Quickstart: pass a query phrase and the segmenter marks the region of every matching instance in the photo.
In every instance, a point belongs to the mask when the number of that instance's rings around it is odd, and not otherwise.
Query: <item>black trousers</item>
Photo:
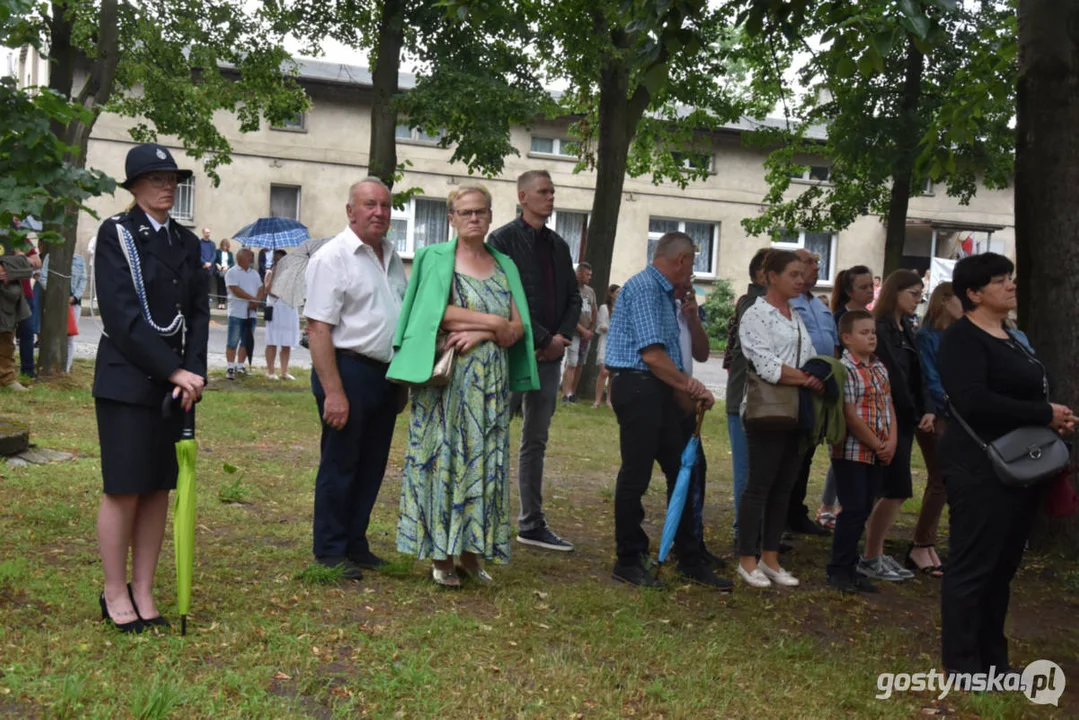
[[[801,449],[802,435],[799,430],[783,431],[756,430],[747,426],[746,430],[749,460],[749,477],[739,505],[738,517],[739,531],[739,554],[743,556],[756,555],[759,548],[765,551],[778,551],[787,515],[788,502],[792,488],[797,480],[799,468],[804,457]]]
[[[621,466],[617,478],[614,501],[616,550],[619,562],[625,565],[641,564],[641,556],[649,553],[649,538],[640,526],[645,515],[641,499],[649,487],[654,463],[658,462],[666,478],[668,501],[676,483],[681,465],[681,456],[686,440],[682,428],[682,413],[675,403],[672,389],[649,372],[617,372],[612,380],[612,401],[620,429]],[[687,498],[675,539],[675,551],[682,566],[693,567],[700,563],[700,541],[696,534],[691,492]]]
[[[322,424],[320,464],[316,478],[313,532],[313,551],[317,558],[361,557],[370,551],[366,534],[372,510],[382,483],[396,420],[397,388],[385,379],[386,367],[380,368],[338,351],[337,365],[349,404],[349,416],[341,431]],[[325,400],[325,393],[316,373],[312,373],[312,385],[321,421]]]
[[[945,669],[950,672],[988,672],[993,665],[1000,670],[1008,665],[1008,647],[1004,627],[1010,596],[1010,583],[1018,568],[1041,497],[1041,488],[1015,488],[1003,486],[989,468],[985,473],[973,474],[950,473],[945,469],[945,481],[950,509],[949,555],[941,593],[942,623],[942,658]]]
[[[791,489],[789,497],[786,521],[788,527],[797,527],[802,524],[808,519],[809,510],[805,503],[814,455],[817,447],[813,445],[805,455],[799,468],[795,482]]]
[[[834,470],[838,500],[843,509],[836,519],[831,559],[826,570],[829,576],[843,576],[853,578],[859,557],[858,546],[867,520],[874,506],[880,488],[882,472],[880,466],[837,458],[832,458],[832,466]]]
[[[703,511],[705,499],[705,491],[707,471],[707,463],[703,440],[699,447],[697,464],[694,465],[687,505],[692,502],[695,535],[699,540],[699,548],[705,550],[704,535]],[[682,419],[682,430],[685,444],[693,436],[696,429],[696,414],[689,414]]]

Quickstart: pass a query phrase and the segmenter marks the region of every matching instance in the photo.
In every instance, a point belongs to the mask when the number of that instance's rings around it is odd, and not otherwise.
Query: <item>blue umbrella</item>
[[[658,557],[660,563],[664,562],[668,556],[673,545],[682,516],[693,470],[697,462],[700,443],[700,434],[705,412],[703,405],[698,405],[696,431],[688,442],[682,454],[680,471],[668,504]]]
[[[265,248],[271,251],[281,248],[297,246],[310,238],[309,230],[303,224],[296,220],[280,217],[265,217],[258,220],[240,230],[233,237],[247,247]]]

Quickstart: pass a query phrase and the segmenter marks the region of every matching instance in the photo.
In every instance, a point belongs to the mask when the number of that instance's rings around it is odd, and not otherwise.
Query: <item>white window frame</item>
[[[307,132],[306,123],[306,111],[297,114],[298,122],[286,121],[286,124],[278,125],[271,125],[271,130],[287,132]]]
[[[838,233],[832,231],[831,236],[831,245],[829,254],[830,268],[821,268],[817,285],[821,287],[831,287],[834,283],[837,247],[838,245]],[[806,231],[800,230],[798,233],[798,243],[788,242],[773,241],[771,247],[775,249],[797,251],[795,250],[806,249],[805,244]],[[786,232],[781,232],[781,235],[786,235]],[[793,236],[792,232],[789,236]]]
[[[393,209],[391,213],[391,219],[407,220],[408,226],[405,249],[398,252],[399,256],[406,260],[414,257],[416,251],[415,246],[415,201],[420,200],[439,203],[445,208],[445,199],[418,196],[409,199],[407,206],[403,210]],[[445,213],[447,229],[447,239],[453,238],[453,231],[449,224],[448,208]]]
[[[587,230],[591,228],[591,215],[590,211],[579,210],[575,210],[567,208],[563,208],[560,212],[586,215],[586,235],[585,242],[587,242]],[[557,217],[560,210],[554,210],[548,219],[546,225],[553,231],[557,232]],[[583,260],[583,256],[579,258],[571,258],[575,268]],[[571,245],[567,239],[567,245]]]
[[[927,178],[917,194],[919,196],[935,196],[935,186],[932,178]]]
[[[570,138],[560,137],[554,137],[543,135],[531,135],[530,140],[529,155],[547,158],[554,158],[571,160],[576,161],[577,157],[576,153],[567,154],[562,151],[566,144],[575,143],[580,142]],[[547,152],[537,151],[532,149],[532,143],[533,139],[552,140],[552,152]]]
[[[175,202],[170,214],[174,219],[182,224],[194,224],[195,220],[195,177],[191,176],[178,184],[175,196]]]
[[[832,173],[831,166],[815,165],[804,165],[805,169],[800,176],[792,176],[792,181],[802,183],[821,185],[832,185],[831,175]],[[821,168],[826,169],[828,173],[828,177],[823,180],[813,178],[811,174],[814,168]]]
[[[395,127],[395,139],[399,142],[424,145],[429,146],[438,146],[444,136],[444,131],[440,131],[439,136],[434,138],[423,133],[421,129],[409,127],[407,122],[398,122]],[[408,136],[398,134],[398,131],[406,127],[408,131]]]
[[[302,187],[297,185],[293,185],[281,183],[271,183],[270,187],[271,189],[268,195],[268,208],[267,215],[270,216],[273,211],[272,204],[272,196],[273,188],[286,188],[296,190],[296,203],[295,218],[298,222],[300,216],[302,197]]]
[[[683,218],[677,218],[657,215],[648,217],[649,226],[652,220],[660,220],[678,223],[677,232],[685,232],[687,223],[710,225],[712,229],[712,240],[711,267],[709,272],[698,271],[694,270],[694,274],[696,278],[705,280],[717,278],[719,244],[719,223],[705,219]],[[657,241],[666,233],[660,233],[649,231],[646,236],[648,241]],[[647,256],[647,243],[646,245],[646,258]]]

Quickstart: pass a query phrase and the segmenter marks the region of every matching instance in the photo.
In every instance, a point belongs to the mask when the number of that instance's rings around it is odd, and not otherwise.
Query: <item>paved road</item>
[[[716,394],[717,399],[722,399],[725,389],[727,374],[722,367],[722,354],[714,354],[710,360],[704,363],[694,363],[694,375]],[[80,333],[76,342],[76,357],[93,359],[101,333],[101,324],[99,318],[83,317],[80,326]],[[210,329],[208,365],[212,368],[223,368],[227,366],[225,357],[226,327],[224,317],[214,316]],[[255,367],[264,367],[265,332],[263,327],[257,327],[255,334]],[[310,369],[310,354],[305,348],[297,347],[292,350],[291,366]]]

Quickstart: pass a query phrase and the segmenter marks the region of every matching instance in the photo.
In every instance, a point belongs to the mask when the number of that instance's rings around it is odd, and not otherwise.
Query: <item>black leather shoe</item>
[[[367,570],[376,571],[389,564],[387,561],[368,551],[365,555],[350,555],[347,559],[360,568]]]
[[[612,572],[612,577],[617,581],[640,587],[650,587],[657,588],[664,586],[653,574],[648,571],[640,564],[628,565],[624,565],[620,562],[616,562]]]
[[[831,534],[828,530],[815,523],[808,516],[804,516],[789,524],[788,529],[791,533],[813,536],[827,536]]]
[[[721,592],[731,592],[733,589],[733,583],[727,579],[716,576],[710,568],[703,564],[692,567],[686,567],[679,565],[676,570],[681,576],[697,584],[715,589]]]
[[[726,561],[722,558],[712,553],[706,548],[702,546],[701,551],[702,560],[710,566],[714,570],[726,569],[727,565]]]
[[[323,566],[334,568],[339,567],[342,571],[342,578],[350,580],[361,580],[363,576],[362,570],[357,564],[345,557],[339,557],[335,558],[316,558],[316,561]]]
[[[130,583],[127,586],[128,592],[132,605],[135,610],[138,617],[148,628],[159,627],[165,629],[170,629],[171,625],[163,616],[159,615],[152,618],[144,618],[138,608],[133,593]]]
[[[118,630],[123,633],[131,633],[138,634],[143,632],[147,628],[142,620],[137,617],[135,620],[122,624],[114,622],[109,613],[103,591],[99,596],[99,602],[102,614],[102,622],[106,621],[110,623]]]

